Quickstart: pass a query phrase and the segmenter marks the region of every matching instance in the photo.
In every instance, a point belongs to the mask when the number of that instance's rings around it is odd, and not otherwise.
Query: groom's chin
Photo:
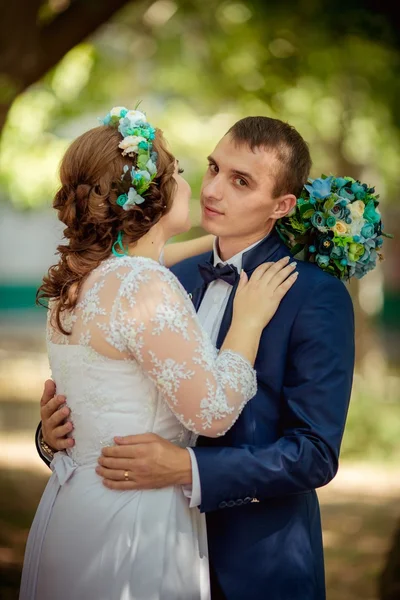
[[[202,209],[200,227],[205,231],[209,234],[210,234],[214,235],[218,237],[220,234],[220,228],[217,224],[207,217],[204,213],[204,209]]]

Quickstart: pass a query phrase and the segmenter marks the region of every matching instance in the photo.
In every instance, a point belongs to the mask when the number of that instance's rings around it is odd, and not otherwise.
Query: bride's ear
[[[297,200],[295,195],[291,194],[287,194],[281,197],[280,197],[275,208],[274,212],[272,216],[276,220],[284,217],[289,214],[296,205]]]

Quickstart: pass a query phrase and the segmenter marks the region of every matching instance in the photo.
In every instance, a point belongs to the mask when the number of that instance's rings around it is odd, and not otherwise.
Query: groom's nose
[[[204,198],[208,199],[212,199],[216,201],[222,200],[223,196],[223,182],[221,177],[217,174],[203,186],[202,192]]]

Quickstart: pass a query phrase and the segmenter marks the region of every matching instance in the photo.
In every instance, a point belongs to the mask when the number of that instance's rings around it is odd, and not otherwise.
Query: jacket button
[[[219,508],[226,508],[228,506],[226,501],[222,501],[219,505]]]

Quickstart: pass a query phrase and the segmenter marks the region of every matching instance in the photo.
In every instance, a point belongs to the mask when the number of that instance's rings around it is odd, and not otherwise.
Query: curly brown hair
[[[66,242],[58,246],[59,262],[51,267],[36,295],[36,303],[46,306],[45,300],[56,300],[55,321],[60,331],[68,335],[61,323],[61,312],[73,309],[76,305],[80,289],[86,276],[111,254],[112,247],[120,231],[124,236],[124,243],[133,244],[143,236],[171,209],[176,183],[174,177],[175,159],[167,149],[162,132],[157,128],[152,148],[157,154],[157,175],[147,192],[145,202],[126,211],[116,203],[121,190],[121,178],[125,164],[131,168],[135,163],[133,159],[123,156],[118,146],[122,139],[121,135],[114,127],[102,125],[83,134],[70,145],[63,158],[60,168],[61,186],[54,198],[53,206],[58,212],[58,219],[66,225],[64,235]]]

